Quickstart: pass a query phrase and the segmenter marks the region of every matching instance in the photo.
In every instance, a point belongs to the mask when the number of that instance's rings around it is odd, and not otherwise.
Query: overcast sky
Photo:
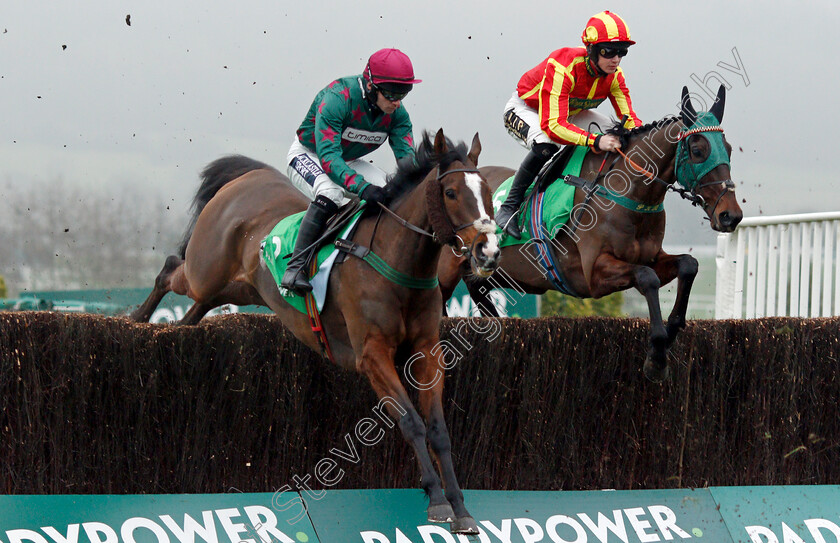
[[[117,193],[128,184],[171,197],[174,209],[183,212],[197,185],[198,172],[209,162],[227,153],[243,153],[285,170],[284,160],[294,132],[317,91],[336,77],[360,73],[370,53],[382,47],[397,47],[409,55],[422,82],[405,101],[416,133],[441,127],[456,140],[469,140],[477,130],[483,143],[482,163],[517,167],[525,152],[504,130],[500,113],[521,74],[557,48],[580,45],[580,34],[589,16],[608,8],[625,18],[637,43],[622,63],[636,110],[645,123],[675,113],[683,84],[701,98],[703,79],[715,91],[721,77],[730,87],[723,126],[733,147],[732,171],[746,216],[840,210],[835,159],[840,154],[834,134],[840,123],[840,107],[834,103],[840,84],[836,63],[840,9],[836,2],[679,2],[671,0],[600,3],[532,0],[526,3],[490,0],[295,1],[84,1],[4,0],[0,20],[0,198],[15,199],[8,185],[63,182],[78,188],[81,197],[93,190]],[[671,196],[665,203],[674,224],[667,239],[673,244],[698,238],[715,241],[699,211]],[[372,156],[388,170],[393,162],[386,148]],[[607,102],[599,110],[613,114]]]

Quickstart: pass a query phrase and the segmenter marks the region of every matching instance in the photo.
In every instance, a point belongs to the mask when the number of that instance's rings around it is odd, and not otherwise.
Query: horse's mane
[[[619,137],[621,141],[622,147],[626,147],[632,137],[645,134],[655,129],[659,129],[665,126],[682,120],[680,116],[668,115],[662,119],[630,129],[628,129],[616,122],[613,127],[609,128],[605,133]]]
[[[416,148],[414,160],[402,160],[398,162],[397,171],[385,187],[389,206],[417,187],[434,168],[439,166],[443,171],[456,161],[467,162],[467,145],[463,141],[455,145],[447,138],[448,151],[442,155],[438,155],[434,150],[433,138],[428,132],[424,130],[421,140]]]

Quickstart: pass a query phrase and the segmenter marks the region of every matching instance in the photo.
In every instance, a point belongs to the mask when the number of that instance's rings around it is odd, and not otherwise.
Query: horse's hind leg
[[[449,527],[453,533],[474,535],[479,533],[476,522],[465,507],[463,495],[456,477],[451,452],[451,442],[444,416],[442,403],[443,383],[443,369],[438,357],[432,354],[431,349],[424,349],[419,352],[423,358],[411,357],[415,362],[411,368],[416,383],[421,383],[419,397],[421,410],[426,418],[429,444],[438,461],[445,488],[445,495],[455,514],[455,519]]]
[[[171,279],[174,272],[183,265],[184,260],[174,255],[170,255],[166,260],[164,265],[161,271],[156,278],[154,286],[152,291],[144,302],[134,311],[128,316],[132,321],[139,322],[148,322],[155,310],[158,306],[165,295],[172,290],[171,285]]]
[[[265,306],[266,304],[255,288],[250,284],[240,281],[232,281],[225,286],[217,295],[213,296],[210,300],[194,303],[179,322],[179,324],[188,325],[196,324],[211,310],[226,304],[243,305],[260,305]]]

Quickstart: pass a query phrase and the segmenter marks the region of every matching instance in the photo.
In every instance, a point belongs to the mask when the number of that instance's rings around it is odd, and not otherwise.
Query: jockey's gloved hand
[[[597,150],[608,152],[614,151],[621,148],[621,143],[619,138],[610,134],[606,134],[597,136],[595,141],[594,146]]]
[[[386,193],[383,188],[373,184],[369,184],[360,194],[360,198],[372,205],[379,203],[384,204],[386,199]]]

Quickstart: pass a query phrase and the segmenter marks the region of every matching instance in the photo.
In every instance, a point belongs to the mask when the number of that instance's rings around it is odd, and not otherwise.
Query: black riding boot
[[[339,207],[331,200],[319,195],[309,206],[301,222],[300,228],[293,252],[281,282],[281,286],[302,296],[311,291],[312,287],[309,282],[304,267],[308,259],[304,251],[317,240],[323,232],[329,218],[333,216]]]
[[[539,173],[542,167],[557,150],[556,146],[552,144],[542,143],[533,146],[517,171],[506,199],[496,214],[495,221],[506,233],[516,239],[521,239],[521,233],[516,216],[523,201],[524,195],[528,188]]]

